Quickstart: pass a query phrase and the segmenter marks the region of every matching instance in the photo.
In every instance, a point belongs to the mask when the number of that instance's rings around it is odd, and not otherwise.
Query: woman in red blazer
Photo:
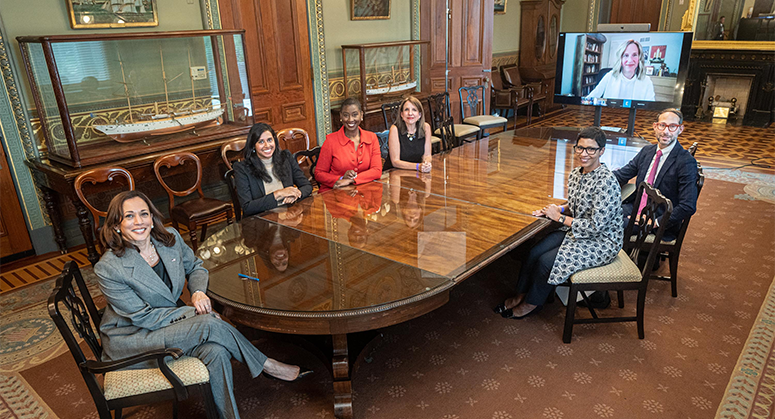
[[[360,102],[354,98],[348,98],[342,104],[340,112],[342,127],[339,131],[327,135],[326,140],[322,146],[315,170],[315,177],[320,185],[320,192],[335,188],[366,183],[379,178],[382,173],[382,164],[379,141],[373,132],[363,130],[359,126],[363,117],[363,111]]]

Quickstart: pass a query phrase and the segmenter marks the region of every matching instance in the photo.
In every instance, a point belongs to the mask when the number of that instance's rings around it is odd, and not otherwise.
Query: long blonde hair
[[[398,129],[399,133],[403,135],[407,134],[407,127],[405,122],[402,117],[403,108],[406,103],[409,102],[414,105],[420,114],[419,120],[415,123],[416,127],[416,131],[415,135],[417,139],[424,138],[425,133],[424,130],[425,125],[424,112],[421,102],[415,96],[410,96],[401,101],[399,108],[399,112],[394,123]]]
[[[612,73],[614,77],[618,77],[622,70],[622,56],[629,45],[636,45],[638,50],[639,58],[638,66],[636,70],[636,79],[641,80],[645,79],[645,57],[643,53],[643,49],[639,42],[631,39],[618,47],[617,52],[617,59],[613,67]]]

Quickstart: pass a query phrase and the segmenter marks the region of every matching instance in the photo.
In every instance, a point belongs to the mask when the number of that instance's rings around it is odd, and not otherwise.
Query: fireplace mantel
[[[701,97],[708,74],[736,76],[753,76],[753,80],[747,106],[747,111],[742,121],[743,125],[762,127],[766,127],[775,122],[775,51],[730,50],[726,49],[692,49],[690,57],[689,73],[686,80],[682,105],[682,111],[687,119],[694,119],[698,106],[704,106],[707,99]]]

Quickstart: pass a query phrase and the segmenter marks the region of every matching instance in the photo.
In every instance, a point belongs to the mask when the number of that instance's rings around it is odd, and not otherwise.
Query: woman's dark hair
[[[405,122],[402,117],[403,108],[408,102],[415,106],[419,113],[419,118],[415,124],[416,131],[415,136],[419,139],[423,139],[425,134],[424,130],[425,122],[423,106],[419,100],[413,96],[409,96],[401,101],[399,108],[399,112],[394,123],[401,135],[407,134],[407,127]]]
[[[124,218],[123,211],[123,205],[125,201],[138,197],[142,199],[147,205],[152,216],[153,224],[150,235],[165,246],[169,247],[174,245],[176,240],[175,235],[167,231],[163,223],[163,217],[159,211],[145,194],[139,191],[134,190],[118,193],[110,202],[104,222],[100,232],[100,240],[105,249],[111,249],[116,256],[121,257],[123,256],[127,247],[129,247],[139,251],[135,245],[125,240],[120,231],[120,226]]]
[[[273,171],[275,177],[279,180],[286,176],[288,171],[286,161],[288,153],[284,153],[280,146],[276,133],[270,125],[265,123],[257,123],[252,126],[248,134],[246,144],[243,153],[244,160],[255,177],[265,182],[271,182],[272,180],[256,151],[256,144],[263,133],[269,131],[275,144],[275,150],[272,155]]]
[[[362,104],[361,103],[358,99],[353,97],[349,97],[344,100],[341,105],[340,110],[340,114],[344,108],[351,105],[354,105],[360,110],[358,111],[363,112]]]
[[[578,141],[582,138],[586,138],[594,140],[600,148],[604,148],[606,145],[606,139],[605,132],[601,128],[597,127],[588,127],[581,130],[577,136],[575,144],[578,144]]]

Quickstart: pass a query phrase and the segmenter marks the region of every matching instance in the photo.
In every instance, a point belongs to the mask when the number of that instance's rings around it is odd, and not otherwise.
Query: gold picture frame
[[[351,0],[351,20],[386,20],[391,18],[391,0]]]
[[[499,14],[505,14],[506,12],[507,0],[494,0],[494,12],[496,15]]]
[[[77,29],[119,28],[130,27],[150,27],[159,26],[156,0],[66,0],[71,27]]]

